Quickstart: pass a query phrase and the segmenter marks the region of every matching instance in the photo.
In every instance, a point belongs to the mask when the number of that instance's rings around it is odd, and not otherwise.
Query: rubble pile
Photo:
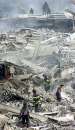
[[[20,74],[15,75],[13,79],[10,79],[4,82],[1,82],[0,85],[0,101],[2,105],[2,107],[0,104],[0,110],[1,114],[7,117],[8,119],[7,124],[4,120],[4,125],[2,125],[3,129],[4,130],[22,130],[21,125],[19,125],[17,124],[19,120],[18,117],[20,110],[22,106],[23,101],[26,100],[28,101],[29,106],[30,110],[30,114],[31,118],[30,119],[31,129],[36,128],[37,130],[37,128],[41,130],[60,130],[58,129],[64,130],[64,129],[68,130],[68,128],[72,129],[73,130],[74,128],[74,109],[74,105],[70,105],[73,103],[69,102],[70,106],[68,106],[68,104],[64,102],[58,105],[57,100],[56,102],[55,96],[53,96],[52,92],[48,92],[46,93],[43,86],[41,86],[42,84],[42,78],[37,75],[37,77],[35,74],[35,76],[30,73],[31,74],[27,73],[29,74],[20,75]],[[42,102],[41,108],[39,113],[35,113],[33,112],[32,97],[32,88],[36,85],[37,90],[39,94],[43,97]],[[38,85],[37,83],[38,79],[40,81]],[[66,87],[65,89],[66,93],[68,93]],[[36,81],[35,83],[34,81],[34,76]],[[22,68],[18,66],[18,70],[20,68]],[[24,127],[23,129],[25,129]],[[71,89],[72,91],[72,88]]]
[[[64,72],[63,76],[59,77],[60,71],[60,69],[58,73],[59,65],[59,58],[60,50],[59,45],[60,45],[63,51],[63,46],[65,50],[66,42],[66,36],[69,37],[69,35],[67,34],[57,33],[52,30],[50,32],[47,28],[47,30],[39,30],[22,29],[19,31],[17,31],[13,33],[1,34],[0,37],[0,49],[1,61],[6,61],[9,67],[14,64],[15,71],[14,75],[0,82],[0,128],[3,130],[26,130],[24,129],[31,130],[74,130],[75,128],[75,101],[74,86],[71,81],[75,79],[71,75],[73,71],[68,70],[68,79],[66,80],[65,72]],[[21,124],[20,125],[19,115],[24,101],[27,101],[30,112],[30,126],[31,127],[27,128]],[[32,92],[33,88],[36,88],[38,94],[40,95],[41,99],[41,107],[39,108],[39,112],[35,113],[34,111],[33,102],[33,97]],[[56,90],[60,83],[63,83],[64,81],[64,87],[65,85],[64,92],[63,91],[62,94],[63,99],[61,103],[57,102],[55,94]],[[45,91],[43,80],[43,75],[44,73],[48,76],[51,81],[51,86],[49,91]],[[69,69],[68,67],[64,67],[64,70],[62,66],[61,67],[61,72],[65,71]],[[70,65],[74,62],[70,61],[69,61]]]

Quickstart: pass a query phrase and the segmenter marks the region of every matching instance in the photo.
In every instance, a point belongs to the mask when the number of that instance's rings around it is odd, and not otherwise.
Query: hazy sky
[[[75,5],[72,4],[71,1],[72,0],[0,0],[0,13],[4,15],[5,14],[15,15],[21,13],[25,10],[26,12],[27,13],[30,8],[34,8],[36,14],[37,12],[38,14],[42,12],[41,8],[42,9],[43,2],[44,3],[46,1],[48,2],[49,6],[50,7],[52,12],[59,12],[63,13],[66,8],[67,10],[67,8],[72,10],[75,11]]]

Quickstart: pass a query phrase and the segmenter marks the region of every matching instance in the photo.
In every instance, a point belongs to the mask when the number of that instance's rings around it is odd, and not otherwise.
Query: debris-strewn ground
[[[33,130],[33,126],[37,130],[75,130],[75,95],[74,88],[75,90],[74,83],[74,72],[72,69],[74,66],[72,59],[66,59],[69,60],[69,65],[71,66],[67,66],[68,62],[64,62],[64,68],[60,64],[61,70],[59,70],[59,52],[60,48],[58,47],[60,45],[62,47],[62,51],[67,55],[65,46],[67,46],[67,44],[65,41],[69,38],[68,34],[57,33],[53,31],[46,30],[41,30],[33,31],[35,30],[30,31],[29,29],[29,34],[27,34],[26,29],[24,31],[24,29],[19,31],[12,34],[10,33],[3,35],[1,33],[0,40],[0,49],[1,61],[2,61],[6,64],[10,65],[14,65],[15,69],[15,73],[13,78],[10,78],[0,81],[0,126],[2,130],[19,130],[26,129],[19,121],[18,117],[23,104],[23,102],[25,99],[28,103],[29,108],[30,112],[30,126],[29,130]],[[42,97],[42,101],[39,113],[35,113],[34,110],[33,105],[32,90],[34,86],[37,90],[37,93]],[[58,103],[56,100],[55,93],[57,88],[60,83],[64,83],[65,86],[63,91],[62,94],[63,99],[61,103]],[[51,87],[49,91],[47,92],[45,91],[43,81],[43,73],[46,73],[51,81]],[[40,46],[39,44],[40,32],[41,32],[43,36],[40,42]],[[68,44],[69,49],[72,49],[73,43],[72,46],[69,43],[70,42],[69,40]],[[64,60],[65,61],[65,59],[62,54],[60,55]],[[57,45],[57,41],[56,40],[60,41],[58,46]],[[60,42],[63,38],[64,40],[60,43]],[[43,35],[43,31],[45,31],[44,35]],[[61,72],[61,78],[59,77]],[[57,37],[60,35],[62,37]],[[66,73],[66,69],[67,71],[67,76]],[[40,48],[42,48],[41,52]]]
[[[1,118],[1,123],[3,119],[3,123],[0,124],[4,124],[0,127],[4,127],[4,130],[11,129],[17,130],[22,129],[22,127],[23,127],[19,122],[18,116],[24,100],[27,100],[29,105],[31,118],[30,119],[30,125],[33,127],[39,127],[39,129],[43,130],[61,130],[68,130],[70,127],[70,130],[71,130],[75,129],[74,126],[74,116],[75,108],[73,100],[72,102],[73,96],[74,98],[73,91],[74,91],[72,87],[70,88],[70,92],[67,88],[67,84],[69,83],[66,83],[66,87],[64,91],[65,91],[67,95],[66,94],[67,101],[66,99],[60,103],[58,104],[54,95],[54,90],[56,89],[50,90],[50,91],[46,93],[44,89],[44,87],[42,83],[43,79],[39,76],[34,73],[32,74],[31,70],[29,75],[29,73],[25,75],[26,74],[19,75],[21,74],[16,73],[13,78],[8,80],[2,81],[0,83],[0,102],[1,102],[0,106]],[[33,101],[32,96],[32,90],[34,86],[36,86],[37,92],[41,95],[42,99],[42,104],[39,113],[35,113],[33,112],[34,108],[31,106],[33,106],[32,101]],[[38,84],[37,84],[37,80],[40,83]],[[18,69],[21,69],[21,67],[18,67]],[[68,99],[67,97],[68,94]],[[3,118],[1,117],[4,116]],[[23,128],[24,129],[25,129],[25,127]],[[35,80],[36,82],[34,82]],[[6,118],[6,122],[5,120]]]

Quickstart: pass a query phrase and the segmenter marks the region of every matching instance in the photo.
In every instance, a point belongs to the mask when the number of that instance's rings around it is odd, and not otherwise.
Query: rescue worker
[[[56,98],[58,102],[61,102],[62,98],[61,93],[62,89],[64,86],[65,85],[60,85],[57,89],[56,94]]]
[[[6,66],[5,70],[6,68],[5,73],[5,77],[6,79],[10,79],[11,75],[10,72],[10,68],[11,67],[7,66]]]
[[[25,123],[28,128],[29,126],[29,114],[28,105],[26,101],[24,101],[23,106],[20,113],[20,118],[22,121],[23,126]]]
[[[35,109],[35,112],[39,112],[39,110],[41,106],[40,107],[41,103],[41,97],[37,94],[35,89],[33,89],[33,105]]]
[[[47,76],[44,74],[43,73],[44,81],[44,88],[47,93],[50,89],[51,83]]]
[[[15,77],[14,76],[15,70],[14,65],[12,65],[10,66],[10,70],[11,78]]]

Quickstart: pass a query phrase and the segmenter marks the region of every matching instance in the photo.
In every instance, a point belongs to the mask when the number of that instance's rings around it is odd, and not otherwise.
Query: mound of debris
[[[4,130],[24,130],[27,128],[21,124],[19,118],[20,111],[22,107],[24,101],[27,101],[30,112],[30,127],[26,129],[31,130],[68,130],[70,127],[70,130],[74,130],[75,128],[74,121],[75,116],[74,105],[74,101],[69,100],[70,98],[72,99],[74,98],[73,87],[70,86],[68,90],[66,86],[65,88],[65,92],[70,96],[67,97],[68,101],[66,100],[60,103],[58,103],[56,99],[54,94],[56,82],[52,85],[55,86],[50,90],[47,93],[44,88],[42,74],[36,74],[30,67],[20,66],[14,64],[15,72],[12,78],[11,75],[9,78],[2,80],[0,80],[0,113],[1,115],[0,120],[2,125],[0,125],[1,129]],[[42,103],[40,108],[40,112],[35,113],[34,110],[33,104],[33,100],[32,91],[35,86],[38,93],[41,97],[42,99]],[[13,64],[9,63],[7,64],[10,66]],[[64,84],[67,86],[68,84],[69,83]],[[64,97],[66,97],[68,96],[65,96],[63,93]]]

